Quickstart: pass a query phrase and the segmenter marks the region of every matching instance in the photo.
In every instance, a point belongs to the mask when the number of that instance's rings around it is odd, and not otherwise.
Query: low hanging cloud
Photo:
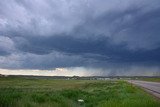
[[[120,0],[116,1],[110,0],[60,0],[20,0],[5,0],[0,2],[0,68],[7,69],[47,69],[81,67],[85,69],[91,68],[96,69],[99,74],[103,75],[98,69],[102,69],[105,75],[113,75],[120,74],[122,71],[131,75],[133,72],[148,71],[144,68],[150,68],[150,75],[153,75],[153,72],[158,72],[160,63],[160,24],[160,17],[159,13],[160,9],[160,1],[156,0],[124,0]]]
[[[8,55],[15,51],[14,42],[9,38],[4,36],[0,36],[0,55],[4,56],[2,55]]]

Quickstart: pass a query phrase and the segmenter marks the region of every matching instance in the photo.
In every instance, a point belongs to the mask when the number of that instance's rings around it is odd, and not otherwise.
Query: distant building
[[[8,77],[8,75],[4,75],[4,77]]]
[[[110,78],[106,78],[108,77],[104,78],[100,77],[102,78],[97,78],[97,80],[110,80]]]
[[[0,77],[5,77],[7,75],[4,75],[0,74]]]

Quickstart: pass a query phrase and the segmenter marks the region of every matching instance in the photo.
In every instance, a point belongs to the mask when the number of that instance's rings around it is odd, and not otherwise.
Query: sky
[[[0,74],[25,75],[70,75],[90,76],[94,75],[107,76],[125,75],[160,76],[160,4],[160,0],[4,0],[0,2]]]

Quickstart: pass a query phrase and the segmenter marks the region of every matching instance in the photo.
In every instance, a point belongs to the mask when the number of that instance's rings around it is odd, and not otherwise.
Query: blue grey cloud
[[[121,0],[117,1],[109,0],[64,0],[45,0],[47,1],[39,0],[5,0],[0,2],[0,68],[33,69],[49,69],[57,67],[77,67],[81,66],[86,67],[113,68],[126,68],[126,66],[159,66],[160,62],[160,22],[160,17],[159,13],[160,9],[160,1],[156,0]]]

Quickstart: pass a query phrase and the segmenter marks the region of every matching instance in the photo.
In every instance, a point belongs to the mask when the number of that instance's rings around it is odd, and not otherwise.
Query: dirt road
[[[145,89],[146,91],[159,98],[160,98],[160,83],[158,82],[150,82],[135,80],[129,80],[128,82],[141,87]]]

